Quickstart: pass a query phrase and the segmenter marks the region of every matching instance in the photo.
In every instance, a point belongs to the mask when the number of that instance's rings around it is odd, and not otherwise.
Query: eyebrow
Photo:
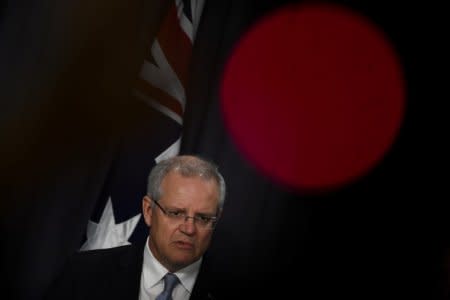
[[[214,212],[209,213],[211,212],[199,211],[201,212],[197,212],[193,214],[198,216],[198,215],[211,217],[216,216],[216,214],[218,213]],[[176,210],[181,211],[186,213],[188,209],[174,206],[166,206],[165,208],[169,210]]]

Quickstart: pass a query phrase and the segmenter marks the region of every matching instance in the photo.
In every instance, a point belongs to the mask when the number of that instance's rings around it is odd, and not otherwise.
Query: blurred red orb
[[[233,140],[244,157],[263,173],[278,182],[295,188],[306,189],[322,189],[339,187],[358,179],[378,164],[394,142],[401,126],[405,107],[405,86],[402,68],[393,47],[383,32],[369,20],[352,10],[341,6],[323,5],[299,5],[286,7],[263,19],[250,29],[237,44],[224,70],[221,92],[221,105],[226,126]]]

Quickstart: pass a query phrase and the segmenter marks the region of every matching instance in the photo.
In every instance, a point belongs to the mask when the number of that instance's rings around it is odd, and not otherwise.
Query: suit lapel
[[[209,262],[207,255],[205,255],[203,259],[201,267],[195,284],[191,295],[190,300],[194,300],[207,299],[212,300],[216,299],[212,290],[212,278],[213,278]]]
[[[131,246],[118,257],[116,263],[109,276],[108,285],[106,294],[108,299],[138,299],[139,295],[141,274],[142,269],[143,255],[144,247],[140,244]]]

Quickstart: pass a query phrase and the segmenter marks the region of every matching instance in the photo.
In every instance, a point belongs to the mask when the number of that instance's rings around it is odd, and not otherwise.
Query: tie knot
[[[179,283],[179,279],[178,278],[175,274],[171,273],[167,273],[164,277],[164,289],[162,293],[155,299],[158,300],[172,300],[172,293],[175,286]]]
[[[167,273],[164,278],[164,291],[166,291],[166,290],[171,292],[176,285],[179,281],[178,277],[175,274],[171,273]]]

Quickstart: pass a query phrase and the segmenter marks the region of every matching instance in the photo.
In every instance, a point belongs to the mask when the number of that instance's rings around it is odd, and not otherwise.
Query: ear
[[[148,196],[147,195],[143,197],[142,204],[142,211],[144,218],[145,222],[149,227],[151,226],[152,214],[152,199]]]

